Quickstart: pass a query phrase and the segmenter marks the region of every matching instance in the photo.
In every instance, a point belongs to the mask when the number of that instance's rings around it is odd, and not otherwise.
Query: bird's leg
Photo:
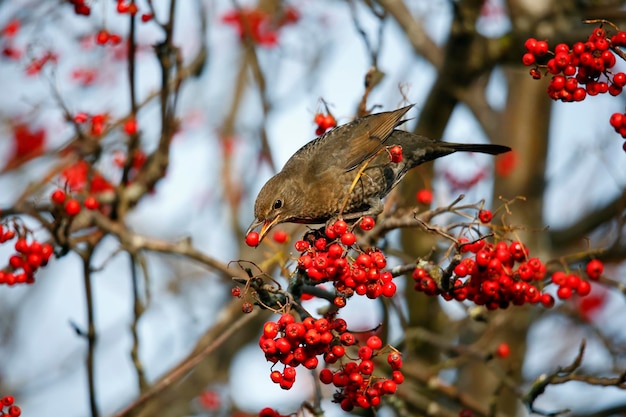
[[[382,147],[373,155],[366,161],[360,166],[350,187],[345,197],[338,215],[339,218],[342,218],[342,214],[348,202],[353,191],[364,172],[369,165],[371,161],[375,159],[382,151],[386,150],[386,148]],[[382,204],[378,199],[378,203]],[[382,207],[379,212],[382,211]],[[353,218],[352,215],[353,214],[349,215]]]
[[[343,216],[343,220],[350,220],[357,219],[362,217],[369,216],[375,217],[383,211],[384,205],[381,200],[376,198],[377,199],[372,199],[368,201],[370,208],[366,210],[360,212],[350,213]]]
[[[384,209],[384,205],[381,200],[376,198],[368,201],[369,209],[362,211],[348,214],[344,215],[339,214],[339,215],[333,217],[326,222],[325,227],[328,228],[332,225],[338,220],[350,220],[359,219],[366,216],[370,216],[374,217],[381,213]]]

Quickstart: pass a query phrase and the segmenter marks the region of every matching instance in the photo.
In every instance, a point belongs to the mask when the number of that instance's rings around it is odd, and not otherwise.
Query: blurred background
[[[511,201],[509,220],[537,258],[579,271],[590,252],[605,262],[606,283],[593,283],[590,297],[559,302],[552,310],[534,306],[487,313],[484,322],[471,315],[471,306],[416,294],[401,276],[395,302],[407,313],[403,320],[387,316],[379,301],[353,299],[342,314],[356,331],[390,323],[389,343],[403,343],[411,389],[401,395],[407,415],[454,415],[471,403],[497,415],[528,415],[520,399],[538,376],[573,362],[583,338],[588,342],[580,373],[610,378],[624,372],[626,334],[623,329],[626,243],[624,239],[626,168],[623,140],[608,124],[611,113],[624,111],[624,96],[599,95],[578,103],[551,102],[546,93],[547,79],[533,80],[521,62],[526,38],[548,39],[549,43],[584,41],[597,25],[583,24],[582,19],[604,18],[626,28],[623,1],[538,1],[263,0],[11,1],[0,2],[0,69],[0,205],[5,226],[17,216],[39,241],[52,241],[49,194],[73,181],[92,181],[96,172],[104,178],[103,201],[110,203],[119,183],[139,183],[137,197],[114,217],[123,231],[104,221],[86,224],[72,232],[77,244],[37,273],[34,285],[0,286],[0,395],[14,395],[25,416],[94,416],[94,401],[100,415],[181,416],[245,415],[269,406],[289,415],[314,396],[314,378],[301,371],[295,388],[286,393],[269,380],[270,368],[257,344],[263,322],[277,317],[264,310],[241,324],[241,300],[231,297],[232,277],[242,275],[233,260],[263,261],[278,252],[297,257],[292,245],[306,229],[284,224],[291,243],[281,245],[270,240],[254,250],[244,245],[243,234],[252,220],[255,194],[295,151],[316,136],[315,114],[330,111],[340,125],[355,118],[362,102],[368,110],[387,111],[414,102],[406,128],[428,136],[456,142],[491,142],[511,146],[515,152],[496,159],[481,155],[454,155],[420,167],[405,179],[394,196],[399,205],[414,206],[417,190],[433,189],[432,207],[447,205],[463,193],[468,204],[482,201],[494,210]],[[570,382],[549,387],[534,404],[541,411],[571,410],[571,415],[625,415],[625,388]],[[397,265],[401,259],[428,259],[437,239],[416,228],[391,233],[385,243]],[[164,374],[217,340],[220,344],[188,373],[127,414],[119,413]],[[510,344],[512,356],[496,364],[465,357],[450,366],[450,346],[467,346],[489,353],[502,342]],[[158,159],[170,155],[152,180],[142,169]],[[343,415],[328,390],[323,406],[328,415]],[[430,386],[435,376],[464,394],[460,396]],[[85,269],[84,245],[102,229]],[[14,254],[12,242],[0,245],[1,262]],[[97,132],[93,115],[105,115],[105,132]],[[426,337],[407,340],[408,328],[424,330]],[[364,88],[367,73],[382,77],[371,89]],[[136,118],[139,133],[125,131],[128,118]],[[75,172],[80,160],[90,164],[89,174]],[[384,406],[381,415],[399,415],[398,407]],[[89,315],[97,338],[88,344]],[[324,303],[313,300],[305,305],[313,312]],[[72,186],[77,195],[85,195],[85,186]],[[134,235],[146,238],[144,243],[124,239]],[[614,72],[626,69],[620,58]],[[277,264],[268,271],[279,279]],[[90,121],[76,120],[84,112]]]

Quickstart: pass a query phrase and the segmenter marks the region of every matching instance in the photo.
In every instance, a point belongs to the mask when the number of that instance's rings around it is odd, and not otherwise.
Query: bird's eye
[[[273,205],[273,209],[279,209],[281,208],[283,203],[282,204],[282,200],[279,199],[275,201]]]

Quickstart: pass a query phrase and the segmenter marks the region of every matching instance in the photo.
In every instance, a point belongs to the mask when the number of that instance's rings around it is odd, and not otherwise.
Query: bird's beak
[[[259,233],[259,241],[260,243],[275,224],[279,223],[279,216],[272,219],[267,219],[263,221],[255,219],[247,230],[246,235],[255,229],[261,224],[261,229]]]

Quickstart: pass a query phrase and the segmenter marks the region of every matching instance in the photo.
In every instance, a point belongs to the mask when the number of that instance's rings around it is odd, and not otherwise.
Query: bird
[[[399,183],[409,170],[423,163],[457,152],[475,152],[495,155],[510,151],[510,147],[493,144],[476,144],[454,143],[434,140],[421,135],[397,129],[404,122],[403,117],[415,105],[411,104],[396,110],[371,114],[336,127],[304,145],[289,158],[280,172],[270,178],[260,190],[254,205],[254,220],[247,231],[247,235],[260,226],[259,243],[275,225],[283,223],[323,224],[335,219],[352,220],[368,215],[375,216],[383,211],[382,199]],[[387,150],[400,145],[402,152],[402,160],[394,162]]]

